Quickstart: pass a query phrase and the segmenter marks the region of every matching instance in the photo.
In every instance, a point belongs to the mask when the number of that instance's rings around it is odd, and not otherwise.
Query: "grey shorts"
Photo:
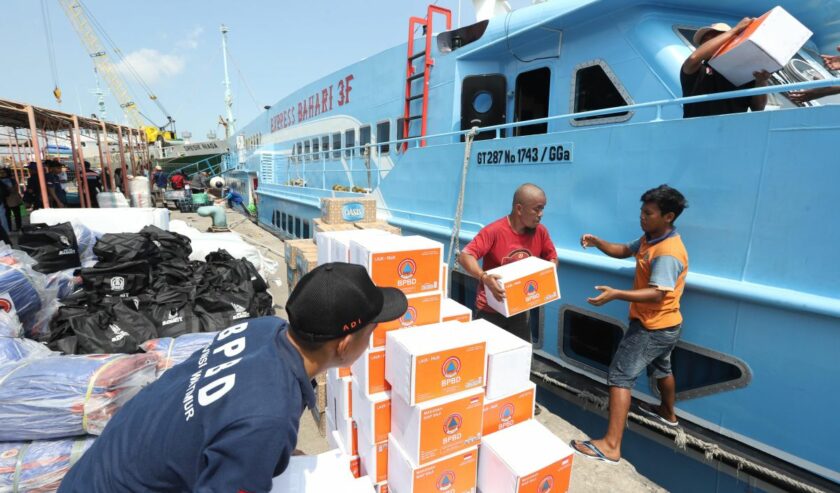
[[[638,320],[631,320],[629,327],[622,339],[608,371],[608,385],[623,388],[632,389],[638,376],[648,367],[654,378],[659,379],[671,375],[671,354],[680,337],[681,331],[681,325],[665,329],[651,330],[644,328]]]

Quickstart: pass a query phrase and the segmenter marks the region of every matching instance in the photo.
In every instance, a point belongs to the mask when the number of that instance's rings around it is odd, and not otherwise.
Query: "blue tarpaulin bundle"
[[[217,332],[207,332],[205,333],[197,333],[185,334],[175,338],[167,337],[150,340],[141,345],[141,348],[148,353],[155,354],[158,360],[157,371],[157,378],[159,378],[165,371],[189,358],[194,352],[202,349],[211,343],[217,334]]]
[[[50,319],[58,308],[57,295],[57,288],[48,286],[47,276],[31,269],[36,262],[23,252],[13,250],[5,245],[0,245],[0,309],[7,312],[16,314],[22,325],[26,336],[35,339],[43,338],[48,332]]]
[[[52,439],[94,434],[100,434],[111,417],[144,386],[154,380],[157,358],[152,354],[118,355],[107,355],[50,356],[39,358],[31,358],[0,364],[0,441],[19,441]]]
[[[74,439],[0,443],[0,493],[11,492],[50,493],[57,490],[61,481],[72,466],[94,442],[95,437],[82,437]]]
[[[57,353],[51,352],[45,345],[29,339],[13,337],[0,337],[0,365],[10,362],[19,361],[27,358],[46,357]]]

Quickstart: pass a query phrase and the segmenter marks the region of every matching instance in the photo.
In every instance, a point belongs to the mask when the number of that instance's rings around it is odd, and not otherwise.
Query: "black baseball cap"
[[[402,316],[408,308],[407,299],[401,291],[395,288],[381,288],[374,285],[366,270],[362,266],[346,263],[335,262],[322,265],[305,275],[299,282],[289,297],[286,306],[291,329],[296,335],[312,342],[326,341],[339,338],[357,331],[369,324],[394,320]]]

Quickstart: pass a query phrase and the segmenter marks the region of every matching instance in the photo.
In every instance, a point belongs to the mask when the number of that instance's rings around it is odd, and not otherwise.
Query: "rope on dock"
[[[636,413],[630,411],[627,416],[637,422],[673,438],[676,447],[685,450],[689,446],[703,451],[705,458],[710,461],[722,459],[733,463],[738,471],[744,471],[769,478],[794,490],[806,493],[826,493],[825,491],[798,480],[790,476],[761,465],[742,456],[722,449],[718,444],[706,441],[686,433],[682,427],[670,427]],[[540,378],[546,383],[563,389],[575,395],[599,410],[608,410],[608,398],[574,387],[549,376],[548,374],[531,370],[533,375]]]

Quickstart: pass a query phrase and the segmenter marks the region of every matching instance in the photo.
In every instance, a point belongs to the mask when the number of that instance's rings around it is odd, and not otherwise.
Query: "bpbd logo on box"
[[[341,216],[344,221],[353,222],[362,220],[365,216],[365,209],[362,203],[356,202],[350,202],[343,205],[341,211]]]
[[[463,417],[459,414],[455,413],[449,415],[445,420],[443,425],[444,437],[442,441],[443,445],[461,440],[462,434],[459,432],[463,422]]]
[[[397,287],[399,288],[416,284],[418,280],[414,277],[417,270],[416,262],[410,258],[405,258],[398,265],[398,275],[400,278],[397,282]]]
[[[417,316],[417,312],[415,308],[411,306],[409,306],[406,312],[400,319],[400,324],[404,327],[413,326],[416,322]]]
[[[454,471],[449,471],[443,472],[436,482],[436,486],[439,491],[446,491],[450,490],[453,486],[455,482],[455,475]]]
[[[554,481],[553,476],[550,475],[543,478],[540,483],[538,489],[538,493],[550,493],[554,485]]]
[[[529,302],[539,298],[539,286],[536,280],[531,279],[526,282],[524,286],[525,297],[525,301]]]

